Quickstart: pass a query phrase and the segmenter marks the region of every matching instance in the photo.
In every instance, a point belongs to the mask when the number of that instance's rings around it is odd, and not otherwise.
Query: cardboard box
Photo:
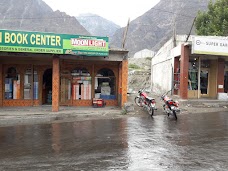
[[[94,98],[93,101],[93,107],[104,107],[106,104],[104,100],[102,99],[98,99]]]

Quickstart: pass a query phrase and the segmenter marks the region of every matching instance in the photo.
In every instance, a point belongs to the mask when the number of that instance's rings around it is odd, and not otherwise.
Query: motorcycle
[[[163,107],[164,112],[168,115],[168,118],[171,113],[177,121],[177,112],[181,111],[180,110],[179,107],[179,103],[178,101],[174,101],[174,100],[167,96],[168,93],[172,91],[173,90],[169,90],[169,91],[165,93],[161,96],[161,100],[164,102]]]
[[[138,95],[136,96],[134,100],[136,105],[140,107],[144,107],[142,108],[145,109],[151,117],[154,115],[154,111],[157,110],[156,105],[155,99],[151,97],[150,98],[144,90],[143,88],[142,90],[140,90],[138,91]]]

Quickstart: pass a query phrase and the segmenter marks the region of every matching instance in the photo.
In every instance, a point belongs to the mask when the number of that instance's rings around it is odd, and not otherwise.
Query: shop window
[[[110,99],[116,99],[116,79],[114,74],[112,70],[104,68],[104,69],[99,70],[95,78],[95,98]]]
[[[16,68],[12,67],[10,68],[8,68],[5,78],[5,99],[20,99],[20,76],[17,72]]]
[[[224,92],[227,93],[228,93],[228,61],[225,62],[225,66],[224,79]]]
[[[210,61],[208,60],[201,60],[201,68],[210,68]]]
[[[34,79],[33,94],[33,99],[37,100],[39,95],[39,84],[38,77],[38,73],[35,69],[34,71]]]
[[[191,90],[198,90],[198,59],[196,58],[192,59],[190,59],[189,64],[189,68],[188,83],[188,89]]]
[[[34,78],[32,78],[32,70],[31,68],[28,68],[25,73],[24,78],[24,99],[38,99],[38,76],[37,71],[34,71],[34,75],[33,76]],[[33,92],[32,89],[32,81],[33,83]],[[32,80],[34,79],[34,81]]]
[[[32,72],[31,68],[30,68],[26,70],[24,77],[24,99],[31,99],[32,97]]]
[[[91,78],[90,74],[86,68],[75,68],[71,73],[73,79],[72,80],[72,96],[73,100],[91,100]]]

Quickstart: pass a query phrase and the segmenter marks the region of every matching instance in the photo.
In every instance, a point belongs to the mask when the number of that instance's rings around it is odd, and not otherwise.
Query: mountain
[[[0,29],[18,30],[29,31],[51,32],[58,33],[76,34],[87,35],[91,34],[79,23],[75,17],[72,17],[63,12],[57,11],[53,11],[46,3],[41,0],[20,0],[20,2],[17,0],[1,0],[0,5]]]
[[[156,51],[168,40],[172,37],[174,28],[176,28],[176,34],[189,34],[195,17],[199,10],[206,10],[208,4],[210,0],[161,0],[158,4],[141,16],[130,22],[127,35],[126,41],[125,48],[129,50],[130,57],[134,56],[134,53],[139,51],[145,49]],[[121,47],[122,40],[123,38],[123,34],[126,28],[121,28],[112,36],[110,44],[113,47]],[[194,27],[191,33],[194,34]],[[173,26],[176,25],[176,27]]]
[[[112,37],[116,30],[117,30],[121,27],[111,21],[108,20],[100,16],[93,14],[89,14],[89,13],[87,14],[82,14],[76,17],[76,18],[84,28],[85,28],[92,34],[90,35],[101,36],[105,36]]]

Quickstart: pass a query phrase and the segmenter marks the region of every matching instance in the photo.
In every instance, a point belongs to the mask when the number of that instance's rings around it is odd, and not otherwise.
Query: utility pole
[[[185,42],[187,42],[191,33],[193,27],[196,19],[196,16],[194,19],[190,30]]]
[[[171,0],[171,6],[173,14],[172,24],[173,28],[173,46],[176,47],[176,15],[174,11],[174,9],[173,0]]]
[[[130,21],[130,17],[128,20],[127,26],[126,26],[123,39],[122,46],[123,50],[125,48],[125,44],[128,30]]]
[[[176,46],[176,21],[174,21],[173,26],[173,44],[175,48]],[[174,18],[174,20],[175,20],[175,19]]]

